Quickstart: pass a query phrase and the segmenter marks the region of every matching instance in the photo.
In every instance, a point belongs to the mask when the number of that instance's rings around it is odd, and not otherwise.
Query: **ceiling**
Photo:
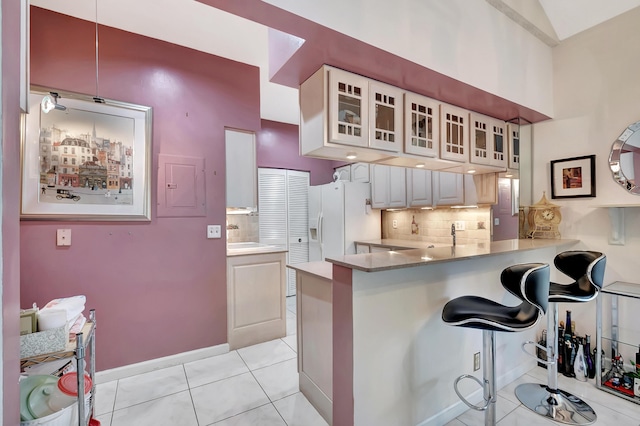
[[[195,49],[259,67],[261,71],[261,116],[265,119],[297,124],[299,119],[297,90],[270,82],[268,71],[269,56],[268,51],[268,27],[193,0],[93,0],[29,0],[32,5],[139,34]],[[553,46],[572,36],[640,5],[640,0],[485,0],[548,45]],[[406,4],[418,0],[404,0]]]

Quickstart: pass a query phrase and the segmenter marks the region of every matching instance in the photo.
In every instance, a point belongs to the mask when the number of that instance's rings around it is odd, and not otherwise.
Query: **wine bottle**
[[[557,371],[560,373],[564,372],[564,329],[560,326],[557,331],[557,334],[556,338],[558,342],[557,348],[558,348],[556,356],[557,360]]]
[[[578,346],[576,350],[576,356],[575,356],[573,369],[576,379],[582,381],[587,381],[588,374],[586,362],[584,354],[584,348],[581,340],[578,341]]]
[[[591,346],[590,335],[586,335],[585,338],[586,342],[584,348],[585,361],[586,361],[588,377],[591,379],[595,378],[595,360],[591,351]]]
[[[564,354],[563,358],[564,362],[564,369],[563,374],[568,377],[574,377],[573,366],[572,362],[573,346],[570,334],[566,334],[565,332],[563,348],[564,350]]]
[[[419,232],[419,227],[415,220],[415,216],[412,216],[411,230],[411,234],[413,235],[417,235]]]

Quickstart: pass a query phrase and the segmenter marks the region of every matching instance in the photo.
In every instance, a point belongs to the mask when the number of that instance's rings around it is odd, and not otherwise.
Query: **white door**
[[[287,212],[286,179],[286,171],[278,169],[258,168],[258,199],[259,221],[259,239],[260,243],[278,246],[287,249]]]
[[[304,172],[287,170],[287,211],[288,233],[288,245],[287,264],[305,263],[309,261],[309,242],[308,231],[309,227],[308,214],[308,208],[309,172]],[[291,296],[296,294],[296,274],[294,270],[287,268],[287,296]]]

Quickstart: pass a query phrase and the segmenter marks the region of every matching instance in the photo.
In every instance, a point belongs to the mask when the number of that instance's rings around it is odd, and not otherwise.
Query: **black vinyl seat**
[[[516,306],[506,306],[491,300],[477,296],[465,296],[454,299],[445,304],[442,314],[442,320],[450,325],[483,330],[483,382],[470,375],[463,375],[457,378],[454,384],[454,389],[462,401],[469,407],[479,411],[485,411],[485,425],[495,425],[496,384],[495,369],[495,332],[514,332],[523,331],[534,326],[546,311],[548,306],[549,284],[549,265],[541,263],[529,263],[510,266],[502,271],[500,279],[503,287],[522,302]],[[470,403],[459,393],[457,383],[464,378],[471,378],[477,382],[483,387],[484,395],[484,405],[479,407]]]
[[[556,334],[559,324],[557,303],[582,303],[594,300],[598,295],[603,285],[606,262],[606,257],[603,253],[594,251],[566,251],[557,255],[553,261],[558,270],[574,281],[567,284],[550,283],[549,294],[549,311],[547,325],[547,360],[538,360],[547,365],[547,384],[526,383],[518,386],[515,391],[517,398],[529,409],[554,421],[573,425],[590,424],[596,421],[597,416],[594,410],[585,402],[578,397],[558,388],[558,339]]]

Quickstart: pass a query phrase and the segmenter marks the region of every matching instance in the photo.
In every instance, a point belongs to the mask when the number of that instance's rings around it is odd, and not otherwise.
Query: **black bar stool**
[[[500,279],[504,288],[523,302],[519,306],[510,307],[478,296],[465,296],[454,299],[445,304],[442,315],[443,321],[451,325],[479,329],[483,330],[483,382],[471,375],[463,375],[457,378],[454,383],[454,389],[459,398],[470,408],[480,411],[485,411],[485,426],[496,425],[495,407],[496,401],[495,352],[496,348],[495,331],[510,332],[524,331],[534,326],[547,309],[549,285],[549,265],[540,263],[529,263],[511,266],[502,271]],[[473,405],[462,396],[458,389],[458,381],[468,378],[475,380],[484,390],[484,406]]]
[[[546,385],[542,384],[528,383],[519,385],[515,391],[517,398],[529,409],[556,422],[575,425],[584,425],[594,423],[597,418],[595,411],[585,402],[580,398],[558,388],[558,339],[556,335],[559,323],[558,316],[558,303],[580,303],[594,300],[598,295],[603,284],[606,261],[606,256],[600,252],[590,251],[566,251],[557,255],[554,260],[556,268],[575,281],[569,284],[551,283],[549,293],[549,314],[547,320],[547,347],[542,349],[546,351],[548,361],[538,360],[547,365],[548,380]],[[523,347],[528,344],[538,345],[534,342],[524,342]]]

